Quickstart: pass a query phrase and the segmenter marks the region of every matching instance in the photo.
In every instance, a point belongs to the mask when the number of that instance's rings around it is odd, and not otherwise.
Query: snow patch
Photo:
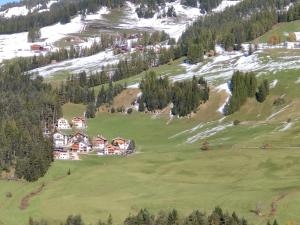
[[[286,123],[283,128],[282,127],[279,131],[283,132],[284,131],[285,131],[291,128],[293,124],[294,123]]]
[[[298,77],[298,79],[294,82],[297,84],[299,84],[300,82],[300,77]]]
[[[0,17],[9,18],[17,16],[24,16],[28,14],[29,12],[29,11],[26,6],[21,6],[17,7],[13,7],[1,12],[0,13]]]
[[[299,41],[300,41],[300,32],[294,32],[296,36],[296,40]]]
[[[60,71],[66,71],[66,70],[74,73],[78,73],[85,70],[86,71],[100,71],[101,66],[106,66],[110,64],[115,64],[119,62],[119,55],[115,55],[114,56],[113,51],[109,51],[105,52],[101,52],[97,54],[88,57],[84,57],[79,59],[74,59],[68,60],[42,67],[30,71],[28,72],[39,73],[39,75],[44,76],[44,77],[49,76]]]
[[[6,35],[0,35],[0,64],[3,59],[10,59],[16,57],[24,57],[42,54],[39,52],[30,51],[32,50],[30,48],[33,43],[28,43],[27,40],[28,32],[21,32],[23,33],[18,33]],[[84,28],[84,25],[80,19],[80,16],[73,18],[70,23],[64,24],[58,23],[54,25],[41,28],[41,40],[44,40],[39,42],[34,43],[46,47],[51,50],[55,50],[53,43],[65,37],[69,34],[81,32]]]
[[[188,133],[192,133],[199,129],[203,127],[205,125],[202,123],[200,123],[194,127],[190,129],[185,130],[174,135],[168,138],[168,139],[172,139],[177,137],[183,134]]]
[[[226,123],[228,124],[219,125],[215,127],[207,129],[187,139],[186,143],[193,143],[199,140],[201,140],[212,136],[228,128],[233,126],[233,124],[231,123]]]
[[[161,7],[160,11],[165,10],[169,7],[173,6],[176,12],[177,16],[176,18],[159,18],[159,13],[155,13],[155,15],[151,18],[146,19],[144,18],[138,18],[136,11],[137,6],[130,2],[126,2],[128,8],[126,14],[126,21],[125,21],[117,26],[119,28],[127,29],[142,28],[158,30],[164,31],[170,35],[170,37],[175,38],[177,41],[181,35],[191,23],[197,19],[198,17],[202,15],[199,8],[187,7],[180,4],[180,0],[176,0],[175,2],[168,2],[164,8]]]
[[[225,10],[226,8],[234,6],[241,2],[240,0],[229,0],[231,1],[227,0],[223,0],[218,7],[212,10],[214,12],[221,12]]]
[[[110,10],[106,7],[102,7],[99,11],[94,14],[90,14],[86,15],[85,20],[86,21],[97,20],[102,19],[102,15],[109,14],[110,12]]]
[[[284,107],[278,111],[270,115],[266,120],[268,121],[272,119],[273,118],[287,109],[290,105],[288,105]]]
[[[271,84],[270,82],[270,88],[275,88],[278,82],[277,78],[276,80],[273,80]]]
[[[218,93],[222,91],[225,91],[227,94],[228,95],[224,103],[219,107],[217,111],[221,113],[222,114],[224,114],[224,110],[226,105],[230,99],[230,98],[232,94],[229,87],[229,83],[225,83],[223,84],[222,84],[216,87],[216,88],[218,91]]]
[[[127,88],[130,89],[138,89],[140,84],[138,83],[133,83],[135,84],[128,85]]]

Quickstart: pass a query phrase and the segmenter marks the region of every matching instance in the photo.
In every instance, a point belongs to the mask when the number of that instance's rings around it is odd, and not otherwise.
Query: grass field
[[[266,33],[264,35],[257,39],[255,40],[261,43],[266,43],[271,36],[275,35],[279,35],[281,39],[281,41],[287,41],[287,34],[290,32],[299,32],[300,30],[300,20],[298,20],[296,21],[284,23],[280,23],[274,26],[273,29]]]
[[[94,223],[99,219],[106,219],[111,212],[116,225],[125,217],[141,208],[147,208],[152,212],[177,208],[182,215],[196,209],[209,211],[219,204],[226,211],[235,211],[249,220],[251,224],[266,224],[267,220],[276,218],[281,225],[291,220],[300,222],[300,166],[300,124],[299,117],[300,97],[298,79],[300,75],[299,71],[283,71],[279,73],[263,75],[271,81],[277,79],[278,83],[271,91],[271,95],[263,105],[251,100],[237,113],[220,121],[221,116],[206,117],[209,111],[200,112],[190,119],[175,119],[169,123],[165,117],[154,119],[148,114],[134,113],[130,115],[102,113],[98,113],[96,118],[88,120],[88,132],[90,136],[101,134],[109,138],[120,136],[136,140],[137,153],[127,157],[111,157],[85,156],[79,161],[55,161],[45,177],[34,183],[0,181],[0,225],[25,225],[29,217],[49,219],[51,225],[57,225],[70,214],[81,214],[88,224]],[[241,125],[231,126],[211,136],[188,143],[189,138],[207,132],[215,127],[232,123],[233,119],[240,119]],[[83,112],[85,106],[68,104],[63,107],[64,116],[68,119]],[[29,200],[27,209],[20,209],[21,200],[30,193],[37,190],[43,183],[45,185],[43,190]],[[285,94],[286,104],[277,107],[273,106],[273,99]],[[269,217],[272,202],[279,198],[275,216]],[[259,217],[249,211],[255,209],[256,205],[262,206],[263,216]],[[212,96],[210,104],[215,112],[220,98]],[[200,147],[204,140],[209,141],[210,151],[201,151]],[[281,131],[289,117],[293,124],[289,129]],[[267,120],[269,116],[287,106],[286,110]],[[211,122],[199,126],[203,118],[208,118]],[[269,149],[260,149],[263,144],[269,144]],[[13,193],[11,198],[6,197],[7,192]],[[71,176],[66,175],[70,168]]]

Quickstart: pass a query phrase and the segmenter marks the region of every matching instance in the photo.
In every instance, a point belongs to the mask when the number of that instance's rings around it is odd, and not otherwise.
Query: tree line
[[[277,23],[285,21],[291,21],[299,18],[299,12],[300,4],[295,0],[289,0],[285,1],[277,0],[268,0],[264,1],[256,0],[245,0],[235,6],[228,8],[222,12],[213,14],[200,18],[184,32],[179,42],[181,49],[182,56],[188,56],[192,63],[202,62],[204,54],[214,49],[216,43],[221,45],[227,50],[240,50],[242,43],[254,40],[256,38],[262,35],[273,27]],[[294,2],[294,6],[291,6],[287,12],[282,9],[289,4]]]
[[[216,207],[211,213],[207,213],[197,210],[192,211],[191,213],[185,216],[184,215],[180,215],[178,211],[174,209],[168,212],[164,211],[159,211],[158,213],[154,214],[150,212],[146,209],[141,209],[138,213],[127,216],[121,224],[124,225],[225,225],[247,225],[250,223],[248,221],[234,212],[232,213],[225,212],[222,208]],[[84,225],[86,224],[80,215],[69,215],[65,221],[60,224],[64,225]],[[115,224],[113,218],[110,213],[106,221],[100,220],[95,225],[111,225]],[[29,225],[48,225],[48,222],[46,220],[42,220],[38,221],[30,218],[28,224]],[[268,220],[267,225],[279,225],[276,219],[272,223]]]
[[[123,59],[121,59],[117,65],[109,65],[107,69],[112,68],[112,79],[115,81],[134,76],[141,73],[141,72],[149,70],[151,68],[156,67],[160,65],[166,64],[176,59],[180,58],[181,55],[180,48],[176,46],[172,46],[169,48],[160,48],[158,52],[152,48],[146,49],[142,52],[135,52],[129,55]]]
[[[52,151],[53,145],[52,141],[43,137],[42,129],[52,125],[61,114],[61,108],[56,93],[49,84],[44,83],[42,77],[21,73],[18,65],[10,64],[1,68],[0,73],[0,138],[0,170],[8,171],[15,170],[15,178],[23,178],[29,181],[34,181],[45,174],[49,167],[52,161]]]
[[[225,106],[224,111],[225,115],[229,115],[239,110],[241,106],[245,104],[247,98],[253,98],[255,97],[258,102],[264,102],[266,98],[269,93],[269,84],[268,80],[263,80],[259,86],[258,82],[254,73],[252,72],[248,73],[244,73],[237,71],[233,74],[230,83],[231,96],[228,102]]]
[[[142,96],[138,99],[139,107],[139,111],[145,111],[146,108],[149,111],[162,110],[172,102],[172,115],[185,116],[191,113],[191,112],[195,112],[200,104],[206,102],[209,98],[209,88],[206,81],[202,78],[198,79],[197,80],[195,76],[191,81],[176,82],[173,84],[170,83],[167,77],[161,78],[163,77],[158,78],[155,72],[151,71],[146,74],[140,84],[140,87],[142,91]]]
[[[59,97],[59,101],[61,105],[70,102],[77,104],[86,104],[86,116],[89,118],[94,118],[97,108],[105,104],[111,105],[113,102],[113,98],[121,92],[125,87],[126,89],[126,84],[123,85],[119,84],[115,84],[109,76],[108,73],[103,70],[102,71],[91,74],[88,77],[85,71],[78,74],[73,74],[68,77],[66,81],[62,82],[60,86],[56,91]],[[98,86],[101,85],[101,88],[97,95],[95,92],[94,87]],[[108,84],[106,88],[104,84]]]

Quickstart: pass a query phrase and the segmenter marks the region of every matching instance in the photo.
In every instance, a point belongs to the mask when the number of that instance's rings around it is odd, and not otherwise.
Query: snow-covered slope
[[[187,72],[182,74],[171,77],[172,81],[177,81],[191,78],[195,75],[205,77],[208,81],[212,82],[221,81],[225,81],[229,79],[236,70],[240,71],[245,72],[253,71],[259,73],[272,72],[276,72],[285,69],[300,69],[300,56],[296,55],[289,55],[288,52],[293,50],[286,49],[282,49],[283,54],[285,50],[287,54],[274,58],[269,56],[265,56],[264,52],[271,49],[262,49],[249,56],[241,52],[225,52],[225,51],[221,54],[202,63],[195,65],[181,64],[186,70]],[[276,48],[275,51],[279,51]]]
[[[132,29],[136,28],[144,30],[164,30],[173,38],[178,39],[189,24],[196,20],[199,16],[203,16],[198,8],[187,7],[180,4],[180,0],[176,0],[175,2],[166,3],[165,10],[172,5],[176,11],[177,17],[175,18],[158,18],[160,13],[156,13],[153,18],[149,19],[138,18],[136,11],[136,5],[135,5],[127,1],[127,6],[124,10],[125,17],[121,20],[117,26],[118,28],[127,29]],[[63,38],[69,34],[76,33],[82,31],[87,23],[91,23],[98,20],[104,20],[101,15],[110,13],[109,9],[103,6],[97,13],[86,16],[85,21],[81,21],[79,15],[69,23],[64,25],[58,24],[42,28],[41,31],[43,42],[38,42],[38,43],[51,49],[55,49],[53,43]],[[14,57],[27,56],[31,56],[38,53],[30,51],[31,43],[27,43],[27,32],[8,35],[0,35],[0,62],[4,59],[9,59]],[[25,15],[30,11],[24,6],[20,7],[14,7],[0,13],[4,17],[10,17],[20,15]],[[48,9],[59,0],[50,0],[47,5],[47,9],[39,9],[40,5],[30,10],[35,10],[44,11]],[[113,30],[115,25],[107,23]],[[228,5],[225,0],[221,5]]]
[[[85,27],[85,21],[81,21],[80,15],[72,19],[70,23],[64,24],[59,23],[54,25],[41,28],[41,41],[34,43],[44,46],[50,50],[54,50],[57,48],[53,44],[58,41],[70,34],[81,32]],[[4,59],[10,59],[16,57],[28,56],[32,56],[39,53],[30,50],[32,43],[28,43],[27,38],[28,32],[19,33],[7,35],[0,35],[0,63]],[[95,14],[87,15],[86,20],[92,20],[97,18],[101,18],[101,14],[108,14],[108,8],[102,8]]]
[[[13,7],[1,12],[0,11],[0,16],[7,18],[9,18],[15,16],[23,16],[28,14],[29,12],[29,11],[26,6],[21,6],[19,7]]]
[[[9,59],[15,57],[26,56],[30,56],[35,54],[35,52],[29,50],[32,43],[27,43],[27,38],[28,32],[23,32],[21,33],[14,34],[8,35],[0,35],[0,63],[4,59]],[[52,44],[57,41],[64,37],[68,34],[79,32],[84,28],[84,24],[81,21],[79,16],[73,19],[72,19],[70,23],[63,25],[59,23],[51,26],[45,27],[41,29],[41,38],[46,40],[42,42],[36,42],[36,43],[44,46],[48,46],[51,48],[53,48]]]
[[[160,11],[166,10],[170,7],[173,6],[175,10],[177,17],[173,18],[159,18],[160,13],[156,13],[151,19],[138,18],[136,11],[137,6],[131,3],[132,2],[127,2],[127,8],[125,11],[126,15],[126,19],[122,23],[118,25],[118,28],[128,29],[139,28],[145,28],[157,30],[162,30],[169,34],[173,38],[177,40],[189,25],[193,22],[199,17],[206,15],[201,13],[199,8],[188,7],[181,4],[179,0],[174,1],[176,2],[170,2],[166,4],[165,8],[160,7]],[[220,12],[229,7],[238,4],[241,0],[232,1],[224,0],[217,8],[212,11],[216,12]]]
[[[216,8],[211,11],[215,12],[219,12],[223,11],[228,7],[234,6],[241,2],[243,0],[223,0],[220,5]]]
[[[21,6],[12,7],[3,11],[0,11],[0,17],[9,18],[16,16],[24,16],[31,12],[32,12],[36,11],[40,13],[40,12],[49,11],[52,4],[56,3],[60,0],[52,0],[47,3],[47,7],[42,9],[41,10],[42,6],[43,5],[39,4],[29,9],[25,5]]]
[[[166,3],[166,8],[173,6],[175,9],[177,16],[176,18],[159,18],[159,13],[155,13],[154,17],[148,19],[142,18],[138,18],[136,11],[136,5],[132,4],[131,2],[127,2],[127,7],[125,10],[126,15],[126,19],[122,23],[117,26],[120,28],[126,29],[141,28],[145,28],[157,30],[162,30],[169,34],[172,38],[178,39],[182,33],[190,23],[197,19],[198,17],[202,15],[199,8],[186,7],[180,4],[179,0],[171,3]]]
[[[37,72],[42,76],[50,76],[57,72],[61,71],[65,71],[67,70],[76,73],[78,73],[84,70],[87,71],[96,71],[100,70],[102,66],[105,66],[109,64],[114,64],[118,63],[120,55],[115,55],[114,56],[113,51],[109,51],[105,52],[101,52],[97,54],[91,56],[78,59],[73,59],[57,63],[53,65],[50,65],[43,67],[30,71],[31,72]]]

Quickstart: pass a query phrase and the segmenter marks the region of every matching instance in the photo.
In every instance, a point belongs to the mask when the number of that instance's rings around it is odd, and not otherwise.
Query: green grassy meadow
[[[217,119],[196,127],[202,121],[199,115],[191,118],[174,119],[170,122],[164,117],[153,119],[151,114],[134,113],[130,115],[120,114],[98,113],[96,118],[88,120],[88,133],[91,137],[100,134],[110,139],[119,136],[135,140],[137,147],[135,154],[125,157],[99,157],[95,155],[83,156],[81,161],[55,161],[45,177],[34,183],[0,180],[0,225],[25,225],[30,216],[37,219],[43,218],[49,221],[51,225],[59,225],[69,214],[81,214],[88,224],[95,223],[100,219],[105,220],[111,212],[115,224],[120,224],[123,219],[130,214],[135,213],[142,207],[154,212],[176,208],[183,215],[197,209],[209,212],[216,206],[221,206],[226,211],[234,211],[248,219],[250,224],[266,224],[267,220],[277,219],[281,225],[291,220],[300,222],[300,196],[300,131],[299,110],[300,100],[299,85],[297,81],[300,74],[298,70],[261,75],[260,79],[267,77],[270,81],[277,79],[278,83],[271,91],[267,101],[261,104],[251,100],[238,112],[222,120]],[[240,119],[241,125],[232,126],[191,143],[187,143],[189,138],[211,132],[214,127],[230,124],[235,119]],[[85,107],[81,105],[67,104],[63,108],[64,116],[69,119],[76,115],[81,115]],[[46,185],[42,191],[30,199],[26,209],[20,209],[21,200],[30,193],[37,190],[42,184]],[[286,101],[284,105],[273,107],[273,99],[284,95]],[[277,210],[275,216],[269,216],[272,201],[282,197],[277,203]],[[258,204],[262,207],[263,216],[259,217],[252,213]],[[210,151],[200,151],[201,144],[206,140],[209,142]],[[289,129],[281,131],[290,117],[292,125]],[[268,120],[269,116],[285,108],[287,109]],[[266,149],[260,148],[266,143],[270,147]],[[11,198],[5,197],[8,192],[13,193]],[[70,168],[71,176],[66,174]]]
[[[275,35],[279,35],[282,41],[287,41],[287,36],[284,34],[287,33],[287,34],[290,32],[299,32],[300,30],[300,20],[297,20],[295,21],[283,23],[280,23],[274,26],[272,30],[269,31],[259,38],[255,40],[261,43],[266,43],[271,36]]]

